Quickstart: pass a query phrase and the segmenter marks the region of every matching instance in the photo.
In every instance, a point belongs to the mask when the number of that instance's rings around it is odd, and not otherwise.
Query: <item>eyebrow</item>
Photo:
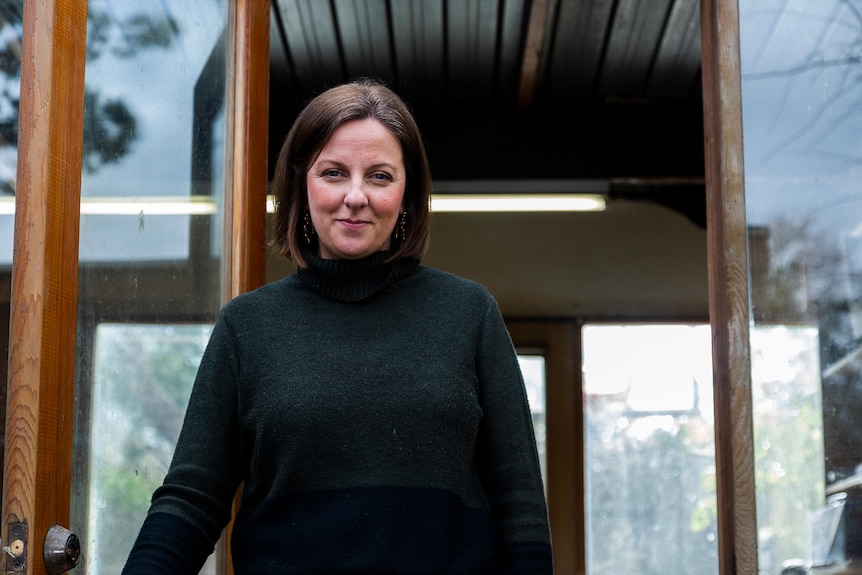
[[[323,157],[319,157],[313,164],[328,163],[338,167],[346,167],[345,163],[340,161]],[[379,162],[369,166],[369,169],[374,169],[387,168],[394,171],[398,171],[398,166],[394,164],[387,162]]]

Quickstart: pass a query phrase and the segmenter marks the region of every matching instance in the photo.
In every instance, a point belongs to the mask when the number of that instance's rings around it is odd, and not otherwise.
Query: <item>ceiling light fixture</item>
[[[605,180],[440,180],[434,182],[434,192],[432,196],[432,212],[527,212],[550,211],[603,211],[606,207],[606,196],[609,190],[609,183]]]
[[[211,196],[197,196],[175,197],[171,196],[157,197],[85,197],[81,199],[81,214],[94,215],[208,215],[216,213],[217,207]]]
[[[605,197],[597,194],[590,195],[586,194],[433,194],[431,202],[431,211],[435,213],[446,212],[537,212],[560,211],[603,211],[606,207]]]
[[[197,196],[175,197],[170,196],[148,197],[143,196],[133,197],[116,197],[100,196],[98,197],[85,197],[81,199],[80,210],[81,215],[129,215],[140,216],[141,214],[149,216],[158,215],[210,215],[216,213],[217,207],[211,196]],[[15,215],[15,197],[9,198],[0,198],[0,215]]]

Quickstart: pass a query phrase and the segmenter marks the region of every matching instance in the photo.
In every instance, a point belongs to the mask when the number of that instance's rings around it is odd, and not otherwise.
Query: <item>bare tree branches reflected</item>
[[[772,161],[786,153],[795,152],[801,155],[854,163],[862,161],[862,150],[848,148],[842,128],[862,114],[862,11],[851,1],[841,0],[833,3],[811,4],[821,11],[780,9],[751,11],[747,16],[751,21],[750,26],[766,39],[761,41],[761,52],[751,59],[759,69],[744,69],[742,77],[750,92],[779,93],[771,110],[764,110],[772,116],[769,123],[770,145],[758,155],[763,164]],[[807,30],[807,36],[791,37],[796,28]],[[833,7],[831,14],[823,14],[829,7]]]

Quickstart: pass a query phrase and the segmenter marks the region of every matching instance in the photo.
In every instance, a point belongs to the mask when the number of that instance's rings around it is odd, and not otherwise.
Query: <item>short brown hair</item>
[[[429,203],[432,186],[430,170],[423,141],[416,122],[404,101],[389,88],[374,80],[360,79],[327,90],[312,99],[300,113],[286,137],[276,161],[273,182],[273,191],[275,199],[274,234],[273,243],[279,253],[292,259],[298,267],[303,268],[307,265],[299,249],[302,231],[302,218],[308,207],[306,181],[307,171],[337,128],[351,120],[376,119],[400,141],[406,173],[404,205],[406,213],[406,233],[399,243],[393,243],[394,252],[390,259],[406,258],[421,259],[427,248],[430,223]]]

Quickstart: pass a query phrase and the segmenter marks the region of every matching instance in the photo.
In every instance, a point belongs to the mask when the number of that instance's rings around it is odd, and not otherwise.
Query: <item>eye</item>
[[[371,174],[371,179],[376,182],[390,182],[394,179],[389,174],[382,172],[379,172]]]
[[[323,171],[321,175],[324,177],[331,178],[335,178],[339,177],[342,173],[338,170],[334,169],[328,169]]]

